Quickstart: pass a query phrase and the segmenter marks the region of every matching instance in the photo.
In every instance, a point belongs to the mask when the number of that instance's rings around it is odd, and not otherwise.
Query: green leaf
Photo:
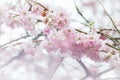
[[[89,26],[91,27],[94,26],[95,22],[89,22]]]

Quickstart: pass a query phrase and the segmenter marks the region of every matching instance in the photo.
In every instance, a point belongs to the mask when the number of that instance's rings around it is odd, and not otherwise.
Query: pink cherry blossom
[[[49,9],[51,7],[47,4],[43,3],[40,4],[44,5],[45,8],[44,8],[38,4],[34,4],[32,7],[32,8],[31,12],[36,15],[40,15],[44,17],[45,15],[46,17],[46,15],[48,11],[49,10],[44,9],[46,8]]]
[[[49,27],[53,27],[57,29],[63,29],[64,27],[68,27],[70,22],[69,12],[68,14],[64,9],[60,8],[56,8],[54,9],[50,9],[50,10],[47,15],[46,15],[44,19],[44,23]]]
[[[43,32],[44,32],[44,34],[48,35],[50,32],[50,28],[45,28]]]
[[[98,40],[90,37],[91,36],[86,36],[85,34],[81,33],[78,33],[77,35],[76,35],[74,30],[70,29],[67,29],[66,27],[66,29],[58,31],[54,30],[50,32],[50,33],[47,37],[46,43],[45,47],[46,45],[45,49],[49,52],[57,50],[61,50],[60,51],[62,54],[63,56],[65,52],[66,53],[70,55],[74,58],[80,58],[84,55],[86,55],[92,59],[95,60],[99,60],[99,55],[98,57],[100,50],[99,52],[101,45],[99,41],[101,40],[96,41]],[[79,39],[78,39],[78,34],[79,34]]]
[[[14,40],[15,39],[10,39],[10,43],[8,40],[8,43],[1,45],[0,50],[0,61],[1,61],[0,65],[0,70],[4,75],[4,71],[5,71],[13,76],[10,71],[10,73],[6,69],[6,67],[11,69],[11,65],[15,70],[20,68],[21,67],[26,68],[23,73],[25,73],[29,76],[27,72],[32,72],[30,73],[34,76],[38,78],[34,78],[37,79],[48,80],[59,80],[63,79],[66,80],[73,79],[77,80],[76,75],[71,74],[67,75],[70,70],[70,72],[74,69],[77,71],[81,71],[77,69],[80,69],[80,64],[84,70],[86,74],[83,78],[85,80],[95,80],[99,79],[98,77],[105,73],[103,72],[98,73],[98,69],[91,67],[90,66],[88,70],[86,66],[87,63],[83,64],[82,59],[86,57],[89,58],[89,61],[104,62],[111,64],[109,65],[111,66],[119,69],[120,65],[120,37],[119,39],[120,31],[120,27],[119,20],[114,26],[114,22],[117,16],[113,17],[113,22],[111,16],[117,13],[114,11],[115,13],[109,16],[108,13],[107,15],[110,19],[113,25],[111,25],[108,20],[107,22],[106,15],[103,14],[106,12],[107,14],[107,10],[97,9],[100,5],[96,5],[96,1],[85,1],[87,2],[81,0],[82,4],[77,3],[75,7],[78,12],[79,16],[75,14],[71,16],[69,12],[67,12],[68,8],[66,9],[57,6],[45,4],[40,2],[37,0],[20,0],[18,3],[13,6],[9,6],[7,5],[5,6],[0,8],[0,40],[4,40],[4,36],[1,37],[2,29],[7,28],[3,26],[6,25],[8,29],[9,28],[16,30],[16,28],[22,28],[28,35],[24,37],[24,36]],[[54,75],[59,67],[60,65],[60,72],[62,67],[64,75],[63,77],[58,79],[53,79],[57,77],[55,76]],[[68,63],[73,61],[77,61],[74,66],[70,64]],[[82,22],[82,18],[86,20],[87,23]],[[94,15],[95,16],[91,15],[91,8]],[[5,34],[5,39],[9,37]],[[67,65],[70,65],[70,68],[65,66]],[[67,71],[65,73],[65,67]],[[15,80],[18,80],[18,78],[15,78]],[[90,9],[90,15],[89,13],[88,15],[89,11]],[[75,11],[70,11],[74,13]],[[97,10],[98,12],[100,14],[97,14]],[[25,80],[27,79],[28,80],[28,76]],[[77,5],[78,5],[78,9],[77,9]],[[86,13],[87,11],[87,15],[86,17]],[[94,25],[94,21],[95,19],[95,23]],[[116,14],[119,14],[119,10],[118,13]],[[21,35],[23,35],[22,32]],[[88,7],[86,8],[83,7]],[[78,76],[80,79],[79,75]],[[57,76],[60,77],[62,76]]]
[[[106,38],[106,37],[102,35],[101,34],[100,39],[105,40]]]
[[[27,42],[23,45],[23,49],[25,53],[26,54],[30,54],[34,56],[36,51],[36,50],[33,44],[31,43],[33,42]]]
[[[37,25],[38,20],[41,21],[42,21],[42,17],[43,18],[41,15],[37,15],[35,14],[31,11],[29,11],[29,6],[25,6],[25,8],[23,5],[19,5],[15,8],[11,8],[9,12],[9,10],[6,12],[7,16],[6,14],[7,21],[6,19],[5,24],[9,27],[13,29],[18,27],[22,27],[23,28],[28,32],[31,34],[29,35],[34,35],[32,34],[37,35],[38,33],[38,32],[35,27],[36,23]]]

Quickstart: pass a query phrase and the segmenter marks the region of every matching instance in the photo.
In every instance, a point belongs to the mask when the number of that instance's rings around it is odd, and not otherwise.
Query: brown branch
[[[120,31],[115,24],[112,18],[108,13],[102,3],[98,0],[97,0],[104,10],[106,14],[112,23],[114,27],[117,31],[120,35]]]
[[[105,43],[106,45],[116,50],[120,51],[120,49],[113,46],[107,43]]]
[[[86,32],[76,29],[75,29],[77,32],[87,34]]]
[[[35,2],[33,3],[37,4],[46,10],[50,10],[47,8],[43,5],[33,0],[30,1]]]
[[[83,16],[84,15],[80,12],[79,8],[78,8],[76,3],[75,0],[74,1],[75,7],[80,16],[88,23],[90,22]]]
[[[17,39],[11,41],[2,45],[0,45],[0,49],[2,47],[6,47],[5,46],[17,41],[18,41],[25,38],[29,37],[29,35],[27,35],[22,37],[21,37]]]
[[[112,37],[108,35],[101,32],[97,32],[97,33],[102,35],[106,37],[107,38],[111,39]]]
[[[86,74],[86,76],[79,80],[84,80],[85,79],[89,76],[94,76],[92,74],[86,66],[82,61],[83,60],[77,60],[77,61],[81,66],[84,70]]]
[[[98,77],[114,69],[114,67],[110,68],[104,71],[99,73],[96,75],[94,76],[97,77]]]
[[[59,67],[62,63],[64,58],[62,57],[58,64],[57,65],[54,69],[54,71],[53,69],[50,73],[50,75],[48,75],[48,80],[52,80],[53,77]]]

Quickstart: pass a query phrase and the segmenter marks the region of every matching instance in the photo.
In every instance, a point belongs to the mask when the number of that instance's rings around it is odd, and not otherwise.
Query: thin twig
[[[120,40],[120,37],[115,37],[117,38],[111,38],[109,39],[116,40]]]
[[[98,77],[114,69],[114,67],[110,68],[104,71],[99,73],[100,74],[95,75],[95,77]]]
[[[113,46],[107,43],[105,43],[106,45],[116,50],[120,50],[120,49]]]
[[[81,33],[88,34],[86,32],[76,29],[75,28],[76,31]]]
[[[112,37],[108,35],[101,32],[97,32],[97,33],[102,35],[106,37],[107,38],[111,39]]]
[[[46,10],[50,10],[41,4],[33,0],[30,1],[35,2],[33,3],[37,4],[42,7]]]
[[[33,38],[33,40],[37,40],[40,36],[44,36],[43,32],[41,32],[41,33],[37,35],[37,36]]]
[[[76,3],[75,0],[73,0],[75,5],[75,7],[80,16],[88,23],[90,22],[83,16],[84,15],[80,12],[79,8],[78,8]]]
[[[77,60],[77,62],[81,65],[84,70],[86,74],[87,75],[80,80],[83,80],[89,76],[92,76],[92,74],[86,66],[82,61],[83,60]]]
[[[111,42],[112,40],[115,45],[111,47],[116,47],[114,46],[118,47],[117,46],[119,47],[119,43],[120,44],[118,40],[120,40],[120,38],[113,38],[113,37],[108,35],[101,32],[97,32],[97,33],[102,35],[111,40]],[[106,44],[109,46],[111,45]]]
[[[112,23],[114,27],[117,31],[120,35],[120,31],[115,24],[112,18],[108,13],[102,3],[98,0],[97,0],[104,10],[106,14]]]
[[[0,65],[0,69],[1,69],[13,62],[14,60],[19,59],[19,58],[24,56],[24,50],[21,50],[19,54],[11,59],[1,66]],[[3,47],[14,42],[21,40],[21,39],[29,37],[29,35],[25,35],[27,36],[24,36],[15,40],[9,42],[1,46],[0,47]],[[41,40],[39,40],[37,41],[38,38],[43,35],[41,32],[39,35],[38,33],[38,37],[37,35],[34,39],[33,37],[33,42],[41,42]]]
[[[5,47],[5,46],[17,41],[18,41],[25,38],[29,37],[29,35],[27,35],[22,37],[21,37],[17,39],[11,41],[0,46],[1,47]]]
[[[109,29],[100,29],[100,33],[102,31],[115,31],[117,30]]]
[[[59,63],[55,68],[50,74],[51,75],[47,75],[49,76],[48,79],[49,80],[51,80],[59,67],[63,61],[64,57],[63,59],[63,56]]]

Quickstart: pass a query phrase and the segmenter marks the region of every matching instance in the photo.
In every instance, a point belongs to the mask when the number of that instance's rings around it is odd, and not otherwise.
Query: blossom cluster
[[[108,55],[103,61],[106,60],[106,58],[111,57],[114,53],[114,52],[116,53],[113,48],[111,50],[110,44],[106,42],[112,42],[110,43],[114,44],[111,39],[111,34],[116,33],[116,30],[114,29],[108,30],[110,29],[99,29],[94,27],[94,23],[93,25],[92,22],[89,22],[88,25],[89,29],[90,27],[90,31],[86,32],[82,30],[71,27],[70,22],[71,24],[71,18],[70,13],[66,11],[62,8],[58,7],[54,8],[53,6],[47,5],[43,5],[34,1],[30,0],[28,0],[26,6],[20,5],[16,5],[16,7],[11,6],[7,6],[9,7],[5,9],[6,11],[7,12],[2,11],[4,9],[0,9],[1,10],[1,16],[0,14],[1,19],[0,23],[2,24],[6,24],[9,27],[13,29],[17,27],[21,27],[25,29],[26,32],[31,32],[27,34],[35,33],[34,34],[34,36],[36,36],[41,37],[39,36],[39,32],[41,32],[43,37],[44,35],[45,37],[45,38],[41,43],[39,46],[43,46],[41,48],[45,49],[49,52],[55,51],[59,51],[63,57],[68,56],[70,56],[76,59],[81,59],[82,56],[87,56],[93,60],[98,61],[102,61],[101,59],[103,59],[103,55]],[[34,53],[34,49],[29,45],[27,46],[31,48],[25,48],[25,53],[29,53],[32,54]],[[36,25],[39,23],[43,23],[45,26],[45,28],[41,31],[40,31],[36,30],[38,29],[38,25],[36,29]],[[107,46],[106,43],[108,44]],[[119,54],[119,49],[118,52]],[[109,55],[112,54],[111,56]],[[31,45],[33,45],[32,43]],[[102,55],[102,58],[101,57]]]
[[[36,58],[36,55],[41,54],[43,50],[47,51],[50,55],[54,53],[52,52],[59,53],[56,55],[60,55],[62,58],[69,57],[70,57],[77,60],[81,60],[82,57],[85,56],[97,62],[107,62],[111,64],[111,66],[115,67],[119,67],[120,65],[120,40],[119,36],[120,34],[120,30],[118,26],[114,23],[112,19],[106,11],[105,12],[112,22],[113,26],[109,28],[105,27],[96,27],[92,21],[88,21],[79,11],[77,7],[76,8],[76,9],[81,16],[81,18],[84,18],[86,22],[84,26],[79,25],[79,28],[76,28],[70,24],[72,23],[71,15],[68,11],[60,7],[55,7],[50,5],[44,4],[42,4],[36,1],[32,0],[26,0],[26,4],[24,5],[9,6],[4,8],[5,9],[0,8],[0,23],[1,25],[5,25],[9,28],[13,29],[13,30],[20,27],[24,29],[27,34],[26,38],[27,37],[30,37],[31,39],[27,41],[21,41],[15,44],[14,43],[9,46],[9,44],[4,46],[0,46],[0,51],[4,50],[8,50],[5,48],[12,48],[17,49],[13,51],[23,51],[24,55],[29,55],[29,54]],[[2,31],[2,27],[0,27],[0,35],[4,35],[4,31]],[[93,5],[92,3],[88,4],[83,4],[86,6]],[[82,29],[83,27],[88,30],[87,31],[83,29]],[[42,24],[44,26],[42,26],[38,24]],[[40,29],[43,27],[42,31]],[[49,61],[45,61],[48,62],[49,64]],[[19,47],[19,48],[16,47],[20,46]],[[40,38],[43,37],[42,39]],[[56,58],[55,59],[57,62]]]

